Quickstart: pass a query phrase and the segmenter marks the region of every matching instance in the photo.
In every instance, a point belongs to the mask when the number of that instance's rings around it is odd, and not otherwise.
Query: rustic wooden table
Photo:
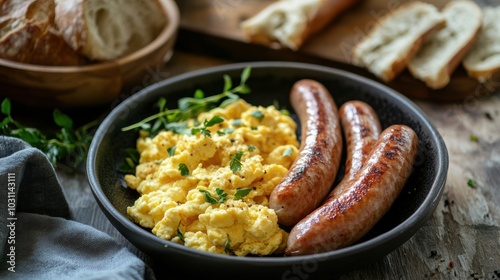
[[[445,141],[448,149],[450,162],[447,183],[440,203],[432,218],[406,243],[382,259],[370,264],[360,263],[359,268],[335,279],[500,279],[500,97],[499,92],[491,92],[487,94],[474,95],[460,102],[448,103],[437,103],[419,100],[414,100],[423,110],[438,129]],[[157,264],[127,241],[108,221],[99,208],[92,195],[85,173],[83,169],[78,171],[58,170],[59,177],[72,210],[73,219],[92,226],[111,235],[151,265],[159,277],[168,275],[162,268],[168,264]],[[180,51],[176,51],[174,55],[164,68],[152,69],[144,85],[192,70],[233,62]],[[474,180],[475,186],[468,186],[468,180]]]

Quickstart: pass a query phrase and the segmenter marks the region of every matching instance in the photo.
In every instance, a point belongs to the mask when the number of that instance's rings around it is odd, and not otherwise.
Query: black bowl
[[[183,274],[198,271],[203,278],[213,275],[218,277],[241,278],[266,275],[270,277],[286,279],[305,279],[304,277],[327,275],[331,277],[365,265],[384,256],[408,240],[431,216],[438,204],[445,184],[448,167],[448,153],[441,136],[422,111],[406,97],[374,81],[335,69],[314,65],[286,62],[254,62],[221,66],[192,72],[173,77],[148,87],[122,102],[107,116],[98,129],[92,142],[87,163],[89,181],[94,195],[100,207],[112,224],[133,244],[157,261],[164,263],[165,268]],[[293,112],[288,99],[290,89],[295,82],[304,78],[314,79],[324,84],[329,90],[338,106],[349,100],[363,100],[372,106],[378,114],[383,128],[393,124],[405,124],[414,129],[419,137],[419,151],[414,169],[402,192],[390,210],[364,238],[352,246],[337,250],[313,255],[288,257],[237,257],[203,252],[161,239],[133,222],[126,213],[126,208],[133,204],[138,195],[135,191],[122,187],[122,176],[117,170],[124,160],[126,148],[135,148],[136,132],[122,132],[121,128],[141,120],[158,111],[153,105],[164,95],[171,104],[181,97],[192,96],[196,89],[202,89],[206,95],[220,93],[223,85],[223,75],[227,74],[238,82],[242,69],[249,65],[253,69],[248,84],[252,90],[252,94],[240,96],[252,104],[269,105],[276,101]]]

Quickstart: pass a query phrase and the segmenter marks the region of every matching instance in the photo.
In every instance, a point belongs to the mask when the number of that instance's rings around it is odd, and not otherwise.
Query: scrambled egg
[[[128,214],[141,226],[152,229],[153,233],[162,238],[204,251],[242,256],[249,255],[268,255],[280,253],[285,249],[288,233],[279,227],[277,217],[273,209],[268,208],[269,195],[287,172],[297,156],[299,144],[296,135],[296,123],[288,116],[272,107],[252,106],[241,99],[223,108],[217,108],[199,115],[197,119],[190,122],[190,127],[203,127],[203,123],[215,116],[221,117],[223,121],[196,133],[177,134],[171,131],[162,131],[152,139],[143,131],[137,142],[137,148],[141,156],[135,175],[126,175],[125,180],[128,186],[138,191],[141,195],[132,207],[128,207]]]

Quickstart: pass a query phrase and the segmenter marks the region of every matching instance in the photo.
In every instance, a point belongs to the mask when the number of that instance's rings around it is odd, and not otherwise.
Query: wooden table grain
[[[448,148],[450,162],[446,186],[441,200],[431,219],[407,242],[386,256],[373,263],[360,263],[358,269],[335,278],[340,279],[500,279],[500,96],[499,92],[491,92],[477,91],[482,93],[458,102],[448,103],[437,103],[421,100],[413,100],[423,110],[442,135]],[[62,169],[58,170],[59,178],[72,211],[72,219],[87,224],[107,233],[146,261],[156,272],[159,279],[168,276],[168,272],[160,268],[169,264],[157,264],[127,241],[110,223],[102,213],[93,197],[86,177],[85,169],[73,171]],[[163,68],[151,69],[149,78],[144,80],[142,87],[159,80],[193,70],[233,62],[202,55],[176,51],[170,61]],[[469,180],[476,182],[473,186],[468,185]],[[110,108],[101,109],[105,111]]]

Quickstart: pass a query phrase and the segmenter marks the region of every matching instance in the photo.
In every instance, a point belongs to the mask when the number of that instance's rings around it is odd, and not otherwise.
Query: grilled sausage
[[[411,172],[417,151],[418,139],[416,133],[409,127],[402,125],[393,125],[383,131],[372,152],[362,168],[354,179],[344,181],[332,191],[323,204],[295,225],[290,233],[285,255],[302,255],[323,252],[338,249],[351,245],[365,235],[380,219],[389,209],[401,191]],[[348,184],[344,188],[342,184]]]
[[[380,122],[376,113],[370,105],[362,101],[354,100],[345,103],[340,107],[339,112],[340,120],[347,148],[346,167],[343,180],[349,180],[353,178],[361,168],[363,164],[372,150],[381,133],[381,127]]]
[[[286,226],[292,226],[320,205],[331,189],[338,171],[342,153],[342,136],[337,107],[332,97],[326,88],[317,81],[305,79],[295,83],[290,94],[290,101],[299,118],[302,130],[300,151],[295,162],[290,168],[287,174],[271,193],[269,203],[270,207],[275,210],[280,224]]]

